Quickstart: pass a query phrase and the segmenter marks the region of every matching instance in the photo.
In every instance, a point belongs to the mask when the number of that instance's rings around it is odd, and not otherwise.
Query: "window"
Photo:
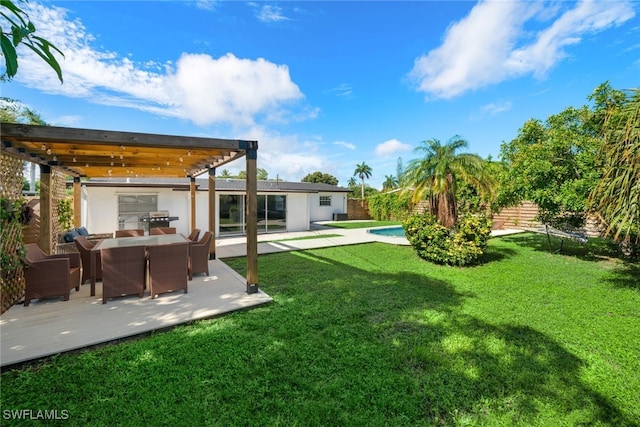
[[[148,195],[132,194],[120,194],[118,197],[118,229],[139,228],[148,230],[148,223],[141,220],[141,217],[148,215],[150,211],[157,211],[157,207],[158,199],[157,195],[147,194]]]
[[[322,206],[331,206],[331,196],[320,196],[319,199],[319,205]]]

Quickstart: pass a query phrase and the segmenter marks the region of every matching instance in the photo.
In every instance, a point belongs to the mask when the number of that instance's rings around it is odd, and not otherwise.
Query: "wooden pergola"
[[[80,198],[81,178],[128,177],[150,177],[183,178],[190,180],[191,228],[195,228],[195,202],[195,180],[198,175],[209,173],[209,229],[214,232],[216,227],[215,204],[215,169],[242,157],[246,158],[247,236],[247,293],[258,292],[257,251],[257,141],[237,140],[70,128],[61,127],[0,123],[0,135],[2,148],[5,153],[40,165],[41,181],[41,217],[50,219],[52,211],[52,196],[49,192],[52,170],[58,170],[73,177],[75,224],[80,226]],[[41,227],[41,248],[50,253],[52,223],[43,220]],[[210,251],[210,258],[215,258],[215,236]]]

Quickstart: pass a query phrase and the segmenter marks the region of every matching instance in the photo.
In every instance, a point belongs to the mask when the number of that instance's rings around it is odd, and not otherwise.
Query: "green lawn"
[[[293,241],[302,240],[318,239],[327,238],[331,238],[344,237],[344,235],[338,234],[314,234],[310,235],[292,238],[285,238],[281,239],[269,240],[260,241],[260,243],[277,242]]]
[[[32,368],[2,374],[2,409],[66,409],[70,414],[64,425],[153,425],[196,426],[206,425],[315,426],[518,425],[525,426],[588,425],[625,426],[638,425],[640,386],[640,269],[609,258],[607,246],[591,240],[585,248],[565,243],[564,254],[548,253],[544,235],[523,234],[491,240],[483,265],[470,268],[440,267],[419,260],[410,248],[376,243],[265,255],[259,258],[261,287],[274,298],[273,304],[178,328],[146,338],[55,359]],[[242,273],[245,263],[240,259],[229,262]]]
[[[370,228],[374,227],[389,226],[399,225],[403,224],[399,221],[347,221],[343,222],[333,222],[324,224],[325,226],[337,228],[347,229]]]

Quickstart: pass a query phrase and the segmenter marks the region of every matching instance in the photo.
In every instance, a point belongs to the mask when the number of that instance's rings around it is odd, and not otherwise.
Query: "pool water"
[[[373,234],[386,236],[397,237],[406,237],[402,226],[395,226],[397,227],[392,227],[377,229],[370,229],[369,232]]]

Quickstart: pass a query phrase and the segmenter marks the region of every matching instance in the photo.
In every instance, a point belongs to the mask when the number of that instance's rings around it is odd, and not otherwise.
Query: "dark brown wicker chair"
[[[175,227],[154,227],[150,228],[149,233],[151,235],[174,234],[177,232]]]
[[[108,299],[121,296],[137,294],[140,298],[143,297],[145,285],[146,261],[146,251],[144,246],[133,246],[131,247],[118,247],[101,249],[103,295],[102,301],[104,305]]]
[[[24,269],[25,285],[25,293],[24,306],[28,306],[32,299],[39,299],[49,297],[63,296],[64,301],[69,301],[70,289],[75,288],[77,292],[80,286],[81,268],[81,261],[79,253],[74,253],[50,255],[45,254],[36,243],[26,244],[26,258],[27,264]]]
[[[210,246],[213,235],[210,231],[206,231],[198,242],[191,242],[190,247],[189,280],[191,280],[194,274],[203,273],[209,274],[209,256]]]
[[[125,237],[131,237],[144,236],[144,229],[126,229],[124,230],[116,230],[115,232],[115,236],[116,238]]]
[[[182,290],[187,293],[189,254],[189,242],[180,243],[152,246],[147,247],[149,264],[149,287],[151,298],[155,298],[159,294],[171,291]]]
[[[187,239],[193,242],[197,242],[199,237],[200,231],[202,230],[198,229],[194,229],[190,234]]]
[[[81,284],[84,284],[87,280],[91,280],[91,259],[92,255],[91,250],[95,245],[97,241],[92,242],[83,236],[78,236],[74,241],[80,255],[82,263],[82,273]],[[101,258],[99,254],[96,255],[96,280],[102,280],[102,275]]]

